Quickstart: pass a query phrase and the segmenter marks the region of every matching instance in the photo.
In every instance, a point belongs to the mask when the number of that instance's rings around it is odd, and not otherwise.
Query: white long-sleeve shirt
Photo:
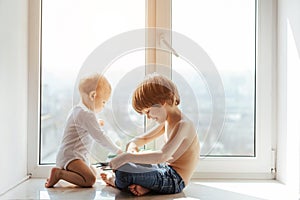
[[[67,165],[72,161],[76,159],[80,159],[84,161],[89,165],[89,160],[87,156],[94,141],[98,143],[111,152],[116,153],[121,149],[113,143],[105,134],[101,128],[94,112],[89,110],[83,103],[81,103],[74,107],[70,112],[67,120],[61,145],[56,158],[56,164],[58,167],[66,169]]]

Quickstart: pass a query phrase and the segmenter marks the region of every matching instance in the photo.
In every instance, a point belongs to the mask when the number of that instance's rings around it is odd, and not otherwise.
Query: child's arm
[[[192,143],[196,134],[194,128],[190,125],[183,122],[178,124],[173,130],[173,132],[166,144],[165,144],[161,150],[152,152],[143,152],[136,154],[129,153],[125,153],[113,159],[110,164],[113,169],[117,169],[121,166],[128,162],[138,163],[145,164],[153,164],[162,163],[171,160],[175,160],[185,152],[189,147]],[[175,159],[174,154],[176,157]]]
[[[126,151],[129,152],[136,152],[138,151],[138,147],[140,147],[152,141],[157,138],[163,134],[164,134],[164,123],[163,123],[156,126],[144,134],[140,136],[138,136],[132,139],[126,146]]]
[[[89,113],[85,113],[80,119],[84,127],[83,128],[88,131],[88,132],[93,139],[104,147],[106,148],[113,153],[120,154],[122,153],[122,151],[117,145],[113,143],[111,139],[105,135],[103,130],[100,127],[100,125],[95,115]]]

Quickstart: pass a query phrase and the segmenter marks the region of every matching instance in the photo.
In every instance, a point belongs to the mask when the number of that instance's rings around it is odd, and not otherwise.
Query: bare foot
[[[116,187],[115,184],[115,178],[114,173],[106,172],[102,172],[100,175],[102,179],[106,184],[111,186]]]
[[[51,171],[49,179],[48,177],[46,183],[45,182],[45,187],[48,188],[53,187],[60,179],[58,175],[60,170],[59,168],[52,168]]]
[[[138,185],[132,184],[134,185],[131,185],[128,187],[131,192],[135,195],[137,196],[141,196],[146,194],[150,192],[150,190],[139,185]]]

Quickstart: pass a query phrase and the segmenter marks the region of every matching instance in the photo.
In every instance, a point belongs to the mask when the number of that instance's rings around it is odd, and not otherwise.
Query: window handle
[[[160,36],[160,45],[163,44],[177,57],[179,57],[179,54],[175,51],[176,50],[172,48],[172,47],[165,38],[163,34]]]

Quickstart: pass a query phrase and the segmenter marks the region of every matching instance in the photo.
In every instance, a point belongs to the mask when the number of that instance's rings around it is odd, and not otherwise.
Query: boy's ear
[[[167,101],[166,101],[162,104],[160,105],[165,106],[167,105]]]
[[[94,101],[96,95],[96,91],[91,91],[89,94],[89,99],[92,101]]]

